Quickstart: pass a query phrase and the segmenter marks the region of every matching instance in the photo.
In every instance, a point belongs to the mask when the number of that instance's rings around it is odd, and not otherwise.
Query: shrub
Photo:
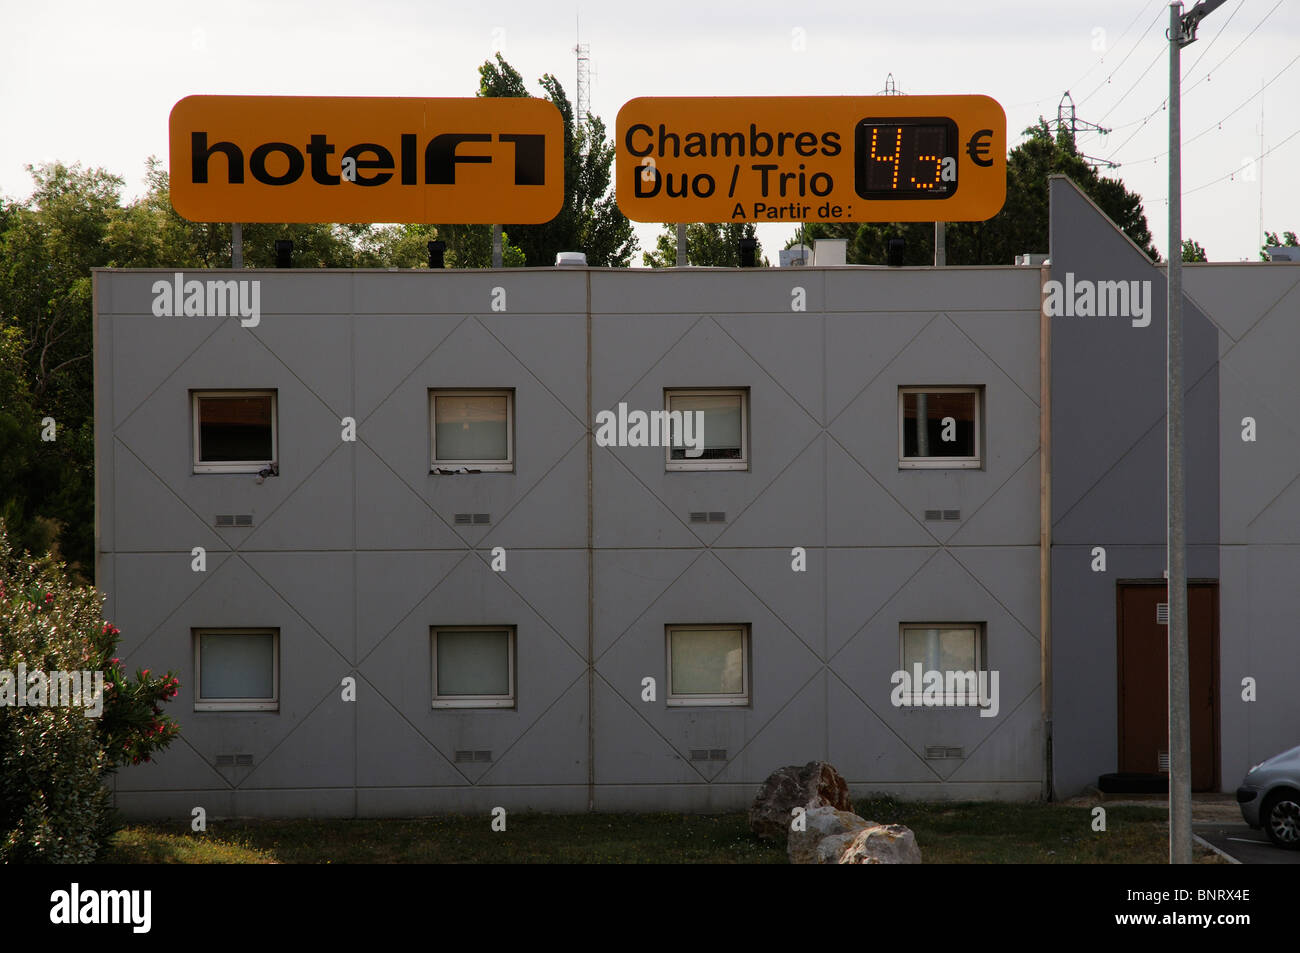
[[[63,565],[50,557],[35,559],[15,553],[0,523],[0,681],[0,790],[0,861],[91,862],[102,849],[111,830],[110,798],[103,779],[120,765],[151,760],[151,753],[164,749],[180,730],[162,711],[161,705],[176,694],[178,682],[173,672],[160,677],[138,669],[134,679],[127,678],[114,654],[121,632],[101,617],[102,597],[93,587],[73,585]],[[28,693],[28,686],[16,683],[20,664],[28,672],[103,672],[102,714],[90,718],[85,706],[15,706],[16,692]]]

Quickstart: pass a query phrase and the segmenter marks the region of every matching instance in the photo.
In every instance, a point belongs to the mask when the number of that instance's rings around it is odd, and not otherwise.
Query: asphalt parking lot
[[[1193,823],[1194,833],[1243,864],[1291,864],[1300,865],[1300,851],[1282,849],[1274,846],[1263,832],[1249,828],[1244,822],[1232,823],[1221,821]]]

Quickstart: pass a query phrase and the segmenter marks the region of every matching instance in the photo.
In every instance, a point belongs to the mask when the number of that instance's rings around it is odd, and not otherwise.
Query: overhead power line
[[[1101,65],[1105,62],[1106,54],[1104,51],[1092,64],[1085,73],[1069,86],[1066,90],[1076,88]],[[1133,26],[1142,15],[1152,2],[1159,2],[1159,0],[1148,0],[1147,4],[1139,11],[1129,23],[1113,46],[1117,49],[1131,30]],[[1031,105],[1037,105],[1053,98],[1049,95],[1033,101],[1025,101],[1008,105],[1008,109]]]
[[[1137,38],[1133,46],[1116,67],[1108,74],[1104,80],[1088,93],[1079,99],[1080,104],[1108,84],[1114,76],[1123,66],[1140,45],[1144,35],[1152,28],[1164,13],[1163,9],[1157,9],[1156,16]]]
[[[1258,90],[1235,107],[1228,113],[1216,122],[1211,124],[1201,131],[1183,141],[1184,145],[1193,142],[1214,131],[1221,128],[1223,123],[1227,121],[1260,96],[1270,86],[1300,61],[1300,53],[1293,59]],[[1139,164],[1164,157],[1169,154],[1167,150],[1161,153],[1136,160],[1131,160],[1131,164]]]
[[[1183,191],[1184,196],[1203,190],[1217,184],[1222,181],[1235,177],[1240,168],[1238,167],[1229,172],[1192,189]],[[1300,135],[1300,129],[1297,130],[1256,157],[1254,161],[1258,162],[1290,141]]]
[[[1278,1],[1232,50],[1200,79],[1182,91],[1184,95],[1192,89],[1204,82],[1236,53],[1264,24],[1282,4],[1285,0]],[[1158,106],[1136,123],[1139,127],[1108,155],[1108,160],[1113,161],[1120,153],[1142,130],[1151,118],[1166,107],[1168,97],[1164,97]],[[1219,31],[1183,77],[1189,77],[1213,44],[1224,32]],[[1241,1],[1224,24],[1225,28],[1244,5],[1245,0]],[[1156,159],[1168,154],[1166,151],[1148,159]],[[1127,123],[1116,128],[1127,128],[1133,124]],[[1149,160],[1147,159],[1136,160],[1134,164]]]

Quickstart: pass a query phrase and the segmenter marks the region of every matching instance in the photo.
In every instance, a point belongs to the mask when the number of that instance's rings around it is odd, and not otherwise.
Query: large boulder
[[[812,761],[803,766],[789,766],[778,769],[765,780],[749,811],[749,822],[752,831],[760,838],[785,843],[793,819],[792,810],[798,806],[808,811],[825,806],[848,812],[852,812],[847,783],[828,762]]]
[[[814,848],[815,860],[797,862],[809,862],[827,864],[922,864],[921,854],[913,833],[909,828],[901,825],[872,825],[864,828],[822,838]]]
[[[828,841],[852,838],[876,825],[849,811],[843,811],[827,805],[807,810],[800,825],[790,828],[788,832],[787,851],[791,863],[800,864],[821,863],[818,852],[820,844]]]

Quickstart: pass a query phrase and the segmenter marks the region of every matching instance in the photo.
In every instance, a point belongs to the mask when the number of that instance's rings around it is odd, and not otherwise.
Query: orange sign
[[[617,116],[617,201],[629,219],[645,222],[898,221],[980,221],[996,215],[1006,199],[1006,115],[997,101],[982,95],[938,96],[639,98],[626,103]]]
[[[177,103],[170,114],[170,186],[172,203],[179,214],[196,222],[373,222],[472,224],[530,224],[550,221],[562,208],[564,131],[559,109],[547,101],[529,98],[389,98],[254,96],[190,96]]]

